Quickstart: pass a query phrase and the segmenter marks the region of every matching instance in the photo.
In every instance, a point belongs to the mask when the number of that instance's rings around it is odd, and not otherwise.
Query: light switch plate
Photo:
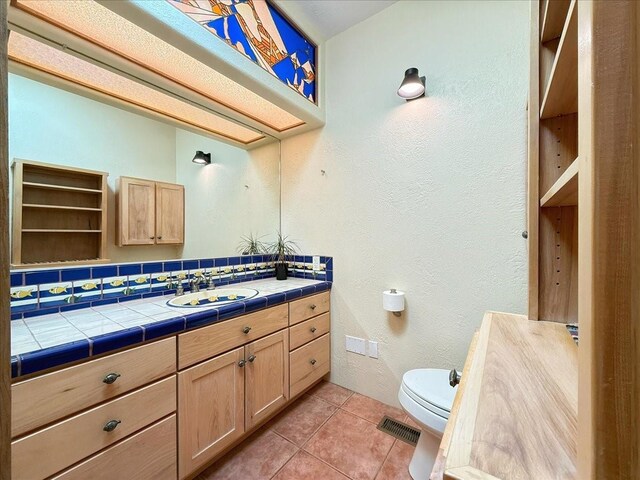
[[[346,350],[349,352],[356,353],[362,355],[366,355],[365,348],[365,340],[361,338],[346,335]]]
[[[313,256],[312,259],[312,267],[314,271],[319,271],[320,269],[320,256]]]
[[[368,342],[369,346],[369,357],[377,359],[378,357],[378,342],[376,341],[370,341]]]

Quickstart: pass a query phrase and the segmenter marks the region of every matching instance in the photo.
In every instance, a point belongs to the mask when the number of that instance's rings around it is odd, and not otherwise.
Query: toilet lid
[[[415,369],[405,373],[403,377],[403,384],[406,388],[405,390],[417,401],[419,401],[422,405],[435,413],[448,415],[452,406],[457,387],[452,388],[449,384],[449,371],[440,369]]]

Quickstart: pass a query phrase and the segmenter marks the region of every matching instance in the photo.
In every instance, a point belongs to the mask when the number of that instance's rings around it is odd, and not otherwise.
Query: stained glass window
[[[278,78],[284,83],[312,102],[316,103],[316,47],[270,3],[266,0],[166,0],[185,14],[257,64]]]

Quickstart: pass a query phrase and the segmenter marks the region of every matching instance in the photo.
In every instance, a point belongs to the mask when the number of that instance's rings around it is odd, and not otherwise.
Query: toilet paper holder
[[[383,308],[386,310],[391,312],[394,316],[399,317],[403,314],[400,313],[404,310],[404,292],[398,292],[395,288],[391,288],[388,292],[383,292]],[[395,305],[393,303],[389,297],[389,295],[398,295],[400,298],[400,303]]]

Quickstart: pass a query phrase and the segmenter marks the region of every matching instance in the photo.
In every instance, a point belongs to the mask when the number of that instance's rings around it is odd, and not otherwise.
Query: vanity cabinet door
[[[190,368],[178,374],[178,413],[179,477],[184,478],[205,464],[243,435],[245,430],[244,419],[245,368],[244,347],[241,347]]]
[[[156,242],[155,237],[155,182],[121,176],[118,180],[118,204],[117,208],[119,217],[117,223],[119,230],[117,234],[118,245],[151,245]]]
[[[289,337],[287,329],[281,331],[251,343],[245,346],[246,372],[246,429],[248,430],[257,425],[285,404],[289,398]]]
[[[156,244],[180,244],[184,243],[184,187],[181,185],[162,183],[156,183]]]

